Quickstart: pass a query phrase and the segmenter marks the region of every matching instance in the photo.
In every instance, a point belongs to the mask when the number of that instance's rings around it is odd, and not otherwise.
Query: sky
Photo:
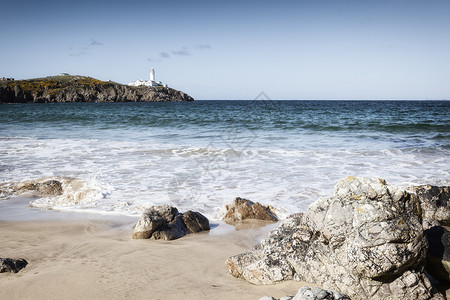
[[[65,73],[90,76],[103,80],[110,80],[126,84],[139,79],[148,79],[150,67],[156,70],[156,78],[171,87],[186,92],[197,100],[252,100],[263,92],[268,98],[281,100],[386,99],[450,99],[450,0],[360,0],[234,1],[174,1],[170,0],[98,1],[54,1],[42,0],[38,1],[10,1],[1,4],[0,76],[22,79],[34,78]]]

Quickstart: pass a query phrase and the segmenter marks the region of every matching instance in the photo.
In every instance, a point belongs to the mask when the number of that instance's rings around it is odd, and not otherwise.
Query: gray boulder
[[[436,279],[438,280],[450,282],[450,232],[443,227],[439,226],[435,226],[425,231],[429,246],[427,256],[426,271]]]
[[[299,290],[297,294],[291,299],[294,300],[349,300],[351,299],[347,296],[337,292],[329,290],[325,290],[317,287],[311,288],[306,286],[302,286]]]
[[[232,224],[240,222],[247,219],[259,220],[275,222],[279,220],[273,210],[273,208],[267,205],[263,205],[258,202],[255,203],[247,199],[236,197],[232,204],[227,204],[224,208],[226,212],[223,218],[224,221]]]
[[[439,225],[450,226],[450,188],[447,186],[442,186],[442,187],[427,185],[412,187],[410,189],[411,194],[415,195],[418,199],[422,209],[422,216],[424,223],[424,228],[427,229],[435,225]]]
[[[303,286],[299,290],[295,296],[288,296],[280,298],[280,300],[349,300],[351,299],[347,296],[337,292],[336,291],[326,290],[316,287],[310,288],[312,287]],[[266,296],[259,299],[260,300],[276,300],[274,297]]]
[[[0,258],[0,273],[8,272],[17,273],[22,269],[25,268],[28,263],[25,259],[18,259],[4,258]]]
[[[357,178],[349,177],[337,182],[333,197],[316,201],[309,208],[305,214],[296,214],[289,217],[266,238],[248,252],[231,257],[225,262],[232,276],[243,278],[254,284],[271,284],[293,279],[318,284],[327,289],[335,290],[347,295],[354,299],[432,299],[443,299],[441,294],[432,295],[431,283],[423,273],[427,249],[427,242],[423,232],[421,212],[418,200],[402,189],[389,185],[382,179]]]
[[[189,211],[183,214],[178,212],[177,208],[166,205],[160,206],[153,206],[146,210],[140,218],[134,228],[132,238],[137,239],[159,239],[170,240],[177,239],[187,234],[198,232],[210,229],[209,222],[207,218],[198,212]]]

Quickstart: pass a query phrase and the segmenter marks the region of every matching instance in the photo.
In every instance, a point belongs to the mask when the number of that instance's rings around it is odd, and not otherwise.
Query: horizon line
[[[249,101],[253,102],[257,101],[261,102],[268,101],[450,101],[450,99],[194,99],[194,101]]]

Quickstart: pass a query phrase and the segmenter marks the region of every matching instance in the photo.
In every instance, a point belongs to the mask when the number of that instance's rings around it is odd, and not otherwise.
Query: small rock
[[[443,227],[439,226],[435,226],[425,231],[429,246],[427,256],[426,271],[436,279],[450,282],[450,232]]]
[[[187,234],[198,232],[210,229],[209,222],[207,218],[198,212],[189,211],[183,214],[178,212],[177,208],[166,205],[160,206],[153,206],[146,210],[138,221],[134,228],[132,238],[137,239],[159,239],[170,240],[177,239]]]
[[[50,180],[39,183],[36,184],[36,188],[39,193],[44,196],[58,196],[63,194],[63,190],[61,181],[56,180]]]
[[[200,213],[192,211],[187,211],[182,215],[182,219],[187,229],[188,234],[189,233],[194,233],[202,231],[209,230],[210,228],[208,219]]]
[[[47,180],[43,178],[44,179],[29,180],[17,183],[13,188],[13,192],[16,193],[33,192],[41,197],[58,196],[62,195],[64,191],[63,188],[63,184],[60,180],[50,179]]]
[[[272,208],[269,206],[264,206],[257,202],[255,203],[247,199],[236,197],[234,202],[225,206],[226,213],[222,220],[228,223],[234,223],[242,221],[246,219],[262,220],[275,222],[279,220],[278,219]]]
[[[312,288],[304,286],[299,289],[298,293],[294,296],[286,296],[279,299],[280,300],[349,300],[351,299],[347,296],[335,291],[322,289],[317,287]],[[266,296],[259,299],[260,300],[276,300],[274,297]]]
[[[292,300],[349,300],[351,299],[347,296],[337,292],[336,291],[326,290],[317,287],[311,288],[306,286],[302,286]]]
[[[28,263],[25,259],[18,259],[4,258],[0,258],[0,273],[9,272],[16,273],[20,271],[21,269],[25,268]]]

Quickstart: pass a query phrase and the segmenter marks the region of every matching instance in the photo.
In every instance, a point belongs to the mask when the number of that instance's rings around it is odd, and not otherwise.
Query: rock
[[[34,191],[36,191],[41,197],[54,196],[58,196],[63,194],[63,187],[61,181],[55,180],[47,180],[42,182],[36,181],[27,181],[22,184],[18,184],[17,192]]]
[[[335,290],[347,295],[353,299],[432,299],[443,299],[441,294],[432,295],[431,285],[424,273],[427,243],[422,226],[421,211],[417,197],[412,196],[404,190],[390,185],[381,179],[358,178],[348,177],[337,183],[333,197],[318,200],[311,205],[305,214],[296,214],[289,217],[270,233],[268,237],[255,246],[251,251],[231,257],[225,262],[232,276],[243,278],[254,284],[271,284],[293,279],[318,284],[327,289]]]
[[[182,216],[183,223],[185,224],[187,231],[187,233],[194,233],[202,231],[209,230],[210,228],[208,219],[200,213],[192,211],[186,211]]]
[[[28,263],[25,259],[18,259],[4,258],[0,258],[0,273],[8,272],[17,273],[22,269],[25,268]]]
[[[423,218],[422,225],[424,230],[426,230],[436,226],[440,226],[440,222],[439,222],[436,220],[428,218],[424,219]]]
[[[269,237],[260,242],[253,250],[230,258],[226,261],[226,265],[230,273],[235,277],[241,277],[254,284],[271,284],[284,281],[289,280],[294,278],[294,270],[287,260],[287,254],[284,250],[285,246],[290,246],[294,234],[296,234],[298,225],[300,228],[303,217],[303,214],[295,214],[290,216],[285,220],[279,226],[269,233]],[[311,234],[305,231],[308,236],[307,239]],[[303,246],[301,243],[299,246]]]
[[[185,93],[167,87],[159,86],[154,87],[140,86],[130,86],[108,81],[103,81],[85,76],[75,76],[67,75],[65,76],[51,76],[44,78],[31,79],[27,80],[0,81],[0,103],[24,103],[28,102],[41,103],[68,102],[162,102],[169,101],[173,102],[188,101],[194,101],[194,99]]]
[[[208,218],[197,212],[189,211],[183,214],[178,212],[177,208],[166,205],[160,206],[153,206],[145,211],[135,226],[133,233],[132,238],[137,239],[158,239],[171,240],[179,238],[187,234],[198,232],[210,229]]]
[[[236,197],[234,202],[225,206],[224,208],[226,212],[223,218],[224,221],[228,223],[234,223],[242,221],[246,219],[262,220],[275,222],[279,220],[278,219],[272,208],[268,205],[264,206],[257,202],[255,203],[247,199]]]
[[[316,287],[312,288],[304,286],[299,289],[298,293],[294,296],[288,296],[280,298],[280,300],[351,300],[348,296],[342,294],[335,291],[330,290],[326,290]],[[263,297],[258,300],[276,300],[275,298],[268,296]]]
[[[411,187],[410,190],[414,195],[418,197],[422,210],[422,217],[425,223],[424,226],[426,229],[431,225],[436,224],[429,220],[434,220],[445,226],[450,226],[450,188],[447,186],[442,186],[442,187],[427,185],[422,185],[424,186]],[[432,224],[428,225],[427,222]]]
[[[39,178],[41,179],[30,180],[26,180],[18,182],[10,182],[0,183],[0,196],[7,197],[24,193],[30,192],[37,196],[42,197],[54,197],[62,195],[64,192],[64,185],[69,181],[74,179],[68,178],[61,178],[57,179],[53,178]]]
[[[0,183],[0,199],[7,199],[24,194],[32,195],[34,199],[29,202],[30,206],[45,209],[57,209],[74,205],[86,207],[90,207],[98,201],[99,197],[104,197],[110,192],[106,189],[109,187],[91,181],[68,177],[61,177],[55,176],[21,181],[17,182],[8,182]]]
[[[347,296],[337,292],[329,290],[325,290],[317,287],[311,288],[306,286],[302,286],[299,290],[297,294],[291,299],[294,300],[349,300],[351,299]]]
[[[435,226],[425,231],[429,246],[427,256],[426,271],[436,279],[439,280],[450,282],[450,232],[443,227],[439,226]]]

